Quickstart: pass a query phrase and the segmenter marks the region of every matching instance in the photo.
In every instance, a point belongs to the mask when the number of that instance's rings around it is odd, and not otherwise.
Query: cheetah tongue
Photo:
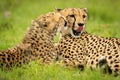
[[[79,28],[75,31],[79,32],[83,30],[83,26],[79,26]]]

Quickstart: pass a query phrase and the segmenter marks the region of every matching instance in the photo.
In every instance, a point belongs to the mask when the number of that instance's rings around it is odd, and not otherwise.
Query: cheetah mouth
[[[79,31],[79,32],[73,29],[72,30],[72,31],[75,36],[79,36],[81,33],[81,31]]]
[[[82,33],[84,29],[84,26],[81,26],[76,30],[75,31],[73,27],[71,33],[73,37],[79,37]]]

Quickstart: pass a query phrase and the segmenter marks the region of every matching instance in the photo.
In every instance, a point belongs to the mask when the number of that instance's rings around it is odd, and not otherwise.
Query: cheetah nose
[[[85,24],[83,23],[78,23],[79,26],[83,26]]]

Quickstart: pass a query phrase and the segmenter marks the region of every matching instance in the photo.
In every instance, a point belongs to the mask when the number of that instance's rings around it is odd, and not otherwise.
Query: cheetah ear
[[[83,10],[87,13],[88,12],[87,8],[83,8]]]
[[[59,12],[63,9],[56,8],[55,6],[55,11],[58,12]]]

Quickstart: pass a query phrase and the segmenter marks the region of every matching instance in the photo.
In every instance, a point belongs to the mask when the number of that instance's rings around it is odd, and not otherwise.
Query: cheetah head
[[[56,36],[57,30],[61,27],[65,27],[66,26],[65,23],[66,25],[66,20],[60,13],[54,12],[50,12],[48,13],[43,15],[38,17],[38,18],[35,19],[33,24],[36,26],[38,26],[38,27],[44,29],[42,30],[47,30],[45,31],[49,33],[48,34],[55,34]],[[36,22],[36,25],[35,24]],[[54,36],[55,35],[53,35],[53,36]]]
[[[56,8],[57,12],[61,12],[59,13],[66,18],[67,22],[67,28],[66,26],[62,29],[61,30],[62,35],[70,34],[74,37],[79,37],[82,33],[83,32],[84,32],[87,19],[87,9],[85,8],[64,8],[66,9],[61,10],[63,9],[57,9]]]

